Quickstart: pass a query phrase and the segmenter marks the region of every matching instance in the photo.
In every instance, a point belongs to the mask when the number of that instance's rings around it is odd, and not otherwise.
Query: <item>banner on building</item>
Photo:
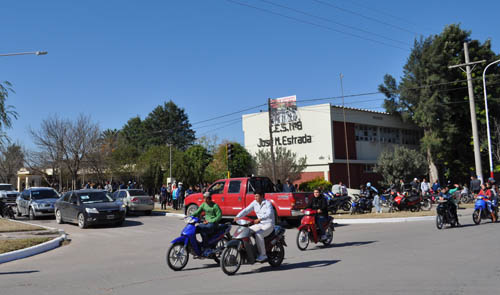
[[[284,97],[273,99],[271,101],[271,124],[276,125],[274,124],[292,123],[300,121],[299,115],[297,109],[296,100],[296,96],[294,95],[292,96]]]

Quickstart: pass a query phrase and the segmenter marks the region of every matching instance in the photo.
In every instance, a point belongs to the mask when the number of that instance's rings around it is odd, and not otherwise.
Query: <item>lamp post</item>
[[[500,60],[497,60],[487,65],[483,71],[483,88],[484,92],[485,108],[486,117],[487,129],[487,137],[488,143],[489,157],[490,173],[490,177],[493,178],[494,176],[494,172],[492,156],[491,139],[489,121],[488,111],[487,96],[486,81],[486,77],[485,75],[488,68],[492,65],[500,62]]]
[[[37,56],[41,55],[45,55],[49,52],[45,51],[36,51],[34,52],[26,52],[14,53],[0,54],[0,56],[9,56],[26,55],[37,55]]]

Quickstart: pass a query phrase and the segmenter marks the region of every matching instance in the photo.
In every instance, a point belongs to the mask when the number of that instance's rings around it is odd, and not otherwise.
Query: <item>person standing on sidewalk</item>
[[[471,176],[470,187],[470,189],[474,195],[476,195],[480,192],[481,188],[481,182],[475,175]]]
[[[165,184],[163,184],[160,190],[160,199],[161,209],[164,210],[166,209],[167,195],[167,190]]]
[[[174,210],[178,210],[178,193],[179,191],[176,185],[174,184],[172,187],[172,196],[173,208]]]

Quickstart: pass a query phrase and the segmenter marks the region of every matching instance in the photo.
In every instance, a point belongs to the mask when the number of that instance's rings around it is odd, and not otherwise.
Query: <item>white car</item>
[[[14,205],[16,204],[16,200],[19,194],[14,188],[11,184],[0,184],[0,199],[7,205]]]
[[[127,213],[134,211],[135,212],[139,211],[143,211],[146,215],[150,215],[154,208],[154,204],[153,197],[149,196],[147,193],[140,189],[121,189],[123,190],[118,190],[113,193],[113,198],[116,200],[121,200],[125,207]]]

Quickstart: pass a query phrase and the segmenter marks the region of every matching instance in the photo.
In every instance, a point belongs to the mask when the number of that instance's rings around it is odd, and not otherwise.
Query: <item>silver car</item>
[[[124,205],[126,209],[126,213],[132,212],[143,211],[146,215],[150,215],[154,208],[154,204],[153,197],[149,196],[147,193],[140,189],[121,189],[123,190],[118,190],[113,193],[113,198],[116,200],[121,200]]]
[[[54,203],[58,200],[60,196],[54,189],[46,187],[33,187],[27,189],[23,191],[16,201],[16,210],[17,216],[28,215],[30,219],[35,219],[42,216],[54,216]]]

